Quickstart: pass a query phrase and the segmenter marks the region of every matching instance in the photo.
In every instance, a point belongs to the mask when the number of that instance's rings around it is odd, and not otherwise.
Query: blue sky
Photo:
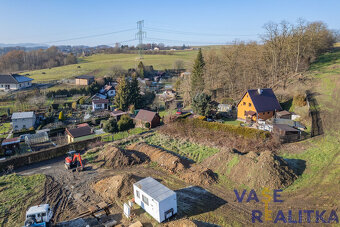
[[[81,45],[90,45],[111,44],[118,42],[134,39],[136,31],[136,22],[143,19],[148,39],[144,42],[162,42],[168,45],[173,44],[180,45],[184,43],[192,45],[217,44],[226,43],[236,39],[243,40],[259,40],[258,34],[263,33],[263,25],[269,21],[278,22],[284,20],[295,22],[299,17],[309,21],[324,21],[332,29],[340,29],[340,0],[334,0],[245,0],[241,1],[217,0],[140,0],[136,1],[128,0],[115,1],[102,0],[0,0],[0,43],[37,43]],[[62,40],[108,33],[128,29],[132,30],[113,34],[82,39],[54,42]],[[136,41],[129,41],[122,44],[136,44]]]

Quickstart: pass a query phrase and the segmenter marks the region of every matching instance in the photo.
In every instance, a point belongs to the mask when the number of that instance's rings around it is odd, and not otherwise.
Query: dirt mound
[[[179,172],[185,169],[186,164],[185,163],[182,159],[175,155],[156,147],[146,144],[148,143],[141,142],[140,143],[136,143],[128,146],[127,149],[134,150],[136,150],[145,154],[149,157],[151,161],[157,162],[159,165],[172,172]]]
[[[117,168],[119,167],[132,165],[141,163],[146,160],[135,153],[131,151],[124,150],[109,144],[105,146],[104,146],[102,151],[98,155],[97,159],[99,162],[103,162],[103,166],[109,168]]]
[[[194,166],[193,166],[182,174],[181,173],[181,178],[188,182],[192,184],[199,185],[209,185],[217,182],[217,174],[215,173],[210,169],[204,167],[200,165],[196,165]]]
[[[165,169],[177,174],[181,178],[187,182],[191,184],[202,185],[209,185],[213,183],[217,182],[217,175],[210,169],[204,167],[198,164],[194,165],[190,167],[186,160],[182,159],[179,157],[171,153],[161,149],[157,147],[152,146],[144,142],[134,144],[130,145],[126,148],[133,150],[146,154],[150,159],[150,160],[155,162]]]
[[[133,183],[137,182],[137,177],[131,174],[121,174],[123,175],[118,175],[106,178],[103,179],[95,183],[91,186],[93,190],[105,200],[109,202],[115,202],[117,198],[120,199],[124,199],[131,195],[132,193],[132,187]]]
[[[241,185],[243,184],[253,188],[260,188],[267,187],[273,189],[277,189],[286,187],[293,183],[297,176],[291,168],[290,168],[285,160],[269,151],[265,151],[258,154],[254,152],[250,152],[246,154],[235,153],[231,150],[227,150],[218,153],[204,161],[203,165],[212,170],[227,177],[234,182]]]
[[[163,226],[167,227],[195,227],[199,226],[197,225],[192,221],[188,219],[181,219],[183,220],[178,220],[168,223]]]

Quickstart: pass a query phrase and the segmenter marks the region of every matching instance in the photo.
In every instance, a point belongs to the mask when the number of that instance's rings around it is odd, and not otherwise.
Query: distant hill
[[[44,49],[49,47],[49,46],[45,44],[29,43],[22,43],[12,44],[8,44],[0,43],[0,47],[17,47],[32,48],[42,48]]]

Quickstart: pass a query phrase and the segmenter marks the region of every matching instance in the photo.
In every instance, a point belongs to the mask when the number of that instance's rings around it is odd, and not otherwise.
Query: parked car
[[[181,115],[182,113],[182,112],[179,108],[176,113],[176,115]]]

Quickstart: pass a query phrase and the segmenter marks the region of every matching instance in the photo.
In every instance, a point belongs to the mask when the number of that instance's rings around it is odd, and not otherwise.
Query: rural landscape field
[[[4,9],[0,17],[5,24],[0,40],[0,227],[135,227],[296,226],[339,226],[340,188],[340,18],[336,11],[340,6],[335,0],[321,8],[319,1],[281,1],[266,4],[252,1],[202,3],[191,1],[110,2],[95,3],[88,1],[56,2],[14,0],[0,3]],[[4,20],[15,12],[18,18]],[[165,14],[166,10],[174,10],[174,14]]]

